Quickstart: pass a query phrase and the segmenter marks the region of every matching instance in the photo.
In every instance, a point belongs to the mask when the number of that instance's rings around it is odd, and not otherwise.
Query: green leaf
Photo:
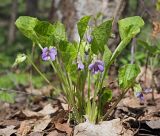
[[[73,46],[75,45],[71,43],[66,41],[61,41],[59,46],[60,52],[60,53],[62,57],[63,62],[67,71],[71,71],[69,70],[74,68],[76,67],[72,65],[74,65],[73,61],[76,59],[77,55],[77,50],[76,46]]]
[[[123,50],[129,43],[133,37],[134,37],[140,32],[140,28],[144,25],[144,22],[142,18],[138,16],[133,16],[135,17],[130,17],[123,19],[118,22],[119,26],[119,28],[120,36],[122,40],[118,46],[113,53],[111,59],[110,58],[110,63],[111,65],[114,61]]]
[[[41,21],[36,18],[31,17],[27,16],[20,16],[16,21],[16,23],[15,23],[18,28],[25,36],[33,41],[33,42],[42,44],[43,45],[48,46],[52,46],[55,42],[56,44],[60,42],[60,40],[67,40],[65,29],[63,24],[59,22],[57,22],[53,25],[46,21]]]
[[[65,52],[66,52],[67,48],[70,43],[67,41],[60,41],[59,46],[60,51]]]
[[[126,38],[127,37],[132,37],[132,38],[137,34],[140,32],[140,28],[144,25],[144,22],[142,18],[138,16],[134,16],[132,17],[128,17],[124,19],[122,19],[118,22],[119,26],[119,30],[120,36],[122,40]]]
[[[63,41],[66,41],[67,39],[66,33],[64,25],[60,22],[56,22],[54,25],[54,30],[55,28],[54,32],[54,36],[56,40],[61,41],[59,40]]]
[[[119,69],[118,79],[119,81],[120,88],[123,90],[130,88],[134,83],[136,78],[140,72],[140,70],[139,66],[138,66],[135,64],[128,64],[126,65],[125,65]]]
[[[112,90],[111,90],[107,88],[108,89],[104,88],[101,95],[100,99],[102,107],[106,104],[106,102],[110,101],[112,98]]]
[[[132,38],[128,37],[124,39],[119,43],[119,45],[118,46],[113,53],[110,60],[110,64],[112,64],[114,61],[123,50],[128,44],[131,40],[131,39]]]
[[[35,27],[33,28],[35,29],[33,29],[36,34],[37,38],[36,37],[37,42],[41,44],[46,46],[46,45],[50,46],[53,45],[53,37],[55,29],[53,25],[46,21],[38,21]]]
[[[91,44],[91,49],[93,53],[97,54],[98,52],[99,51],[103,53],[104,51],[104,47],[106,44],[111,34],[112,26],[112,21],[114,20],[108,20],[104,22],[100,25],[94,28],[94,31],[93,29],[92,34],[93,40]]]
[[[35,42],[37,42],[37,38],[38,38],[34,30],[34,29],[38,22],[39,22],[37,18],[35,18],[27,16],[22,16],[18,18],[15,23],[18,29],[28,38]]]
[[[79,47],[67,41],[61,41],[59,45],[60,52],[62,59],[62,60],[64,64],[64,66],[67,72],[68,72],[70,76],[72,81],[75,82],[77,79],[77,63],[75,61],[77,57],[77,47]]]
[[[0,100],[5,102],[14,103],[14,100],[15,94],[9,94],[8,92],[2,91],[0,93]]]
[[[110,59],[112,55],[112,53],[108,47],[106,46],[105,45],[105,50],[103,56],[103,60],[105,64],[106,67],[109,63]]]
[[[78,30],[79,35],[81,40],[82,40],[87,28],[89,21],[91,17],[92,16],[85,16],[81,18],[77,24]]]
[[[160,11],[160,0],[157,0],[156,5],[156,10]]]

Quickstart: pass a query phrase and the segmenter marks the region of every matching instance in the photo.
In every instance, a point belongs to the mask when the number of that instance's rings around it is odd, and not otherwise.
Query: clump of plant
[[[124,49],[132,39],[134,37],[140,32],[140,28],[144,25],[144,21],[138,16],[130,17],[123,19],[118,22],[121,41],[113,53],[107,46],[107,43],[112,33],[112,26],[113,20],[107,20],[103,22],[97,26],[90,26],[89,23],[93,16],[85,16],[80,19],[77,24],[78,31],[80,39],[78,42],[72,42],[68,41],[66,34],[65,28],[63,24],[59,22],[52,24],[46,21],[41,21],[36,18],[26,16],[22,16],[17,19],[15,24],[22,33],[27,37],[32,40],[34,46],[40,48],[42,52],[41,55],[41,59],[52,66],[54,71],[57,75],[59,79],[62,91],[70,108],[70,117],[77,123],[84,122],[86,119],[93,123],[96,123],[103,120],[107,119],[112,111],[123,97],[129,89],[137,86],[135,79],[140,71],[139,67],[135,64],[128,64],[120,68],[118,77],[119,85],[121,89],[121,94],[118,99],[107,112],[108,113],[103,113],[103,110],[105,103],[112,100],[112,90],[107,86],[105,86],[105,80],[108,76],[108,71],[110,67],[118,56]],[[20,54],[17,56],[14,66],[22,62],[27,59],[44,79],[47,83],[51,83],[46,77],[38,68],[33,62],[30,56],[28,56],[25,54]],[[90,92],[94,92],[93,94]]]

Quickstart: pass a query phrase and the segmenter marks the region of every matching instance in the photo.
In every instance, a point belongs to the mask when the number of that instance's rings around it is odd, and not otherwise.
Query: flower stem
[[[29,61],[35,69],[44,79],[49,85],[50,83],[50,82],[45,76],[37,67],[28,56],[27,57]]]
[[[90,90],[91,92],[90,87],[90,83],[91,85],[90,80],[90,71],[88,71],[88,101],[90,101]]]
[[[43,46],[42,48],[41,44],[38,43],[38,47],[39,46],[41,50],[43,50]]]

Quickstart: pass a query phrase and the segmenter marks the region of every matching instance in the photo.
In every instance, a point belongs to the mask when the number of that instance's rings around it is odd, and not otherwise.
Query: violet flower
[[[87,36],[87,39],[88,43],[91,43],[93,39],[91,36]]]
[[[46,47],[42,49],[42,60],[47,61],[47,60],[51,60],[54,61],[56,57],[57,53],[57,52],[56,48],[52,47],[48,48],[49,47]]]
[[[78,63],[78,70],[83,70],[84,69],[84,65],[80,60]]]
[[[143,91],[146,93],[151,93],[152,92],[152,88],[147,88]]]
[[[97,74],[99,72],[103,72],[104,70],[104,63],[100,60],[96,60],[95,62],[90,64],[88,68],[90,69],[88,70],[91,70],[93,74]]]
[[[144,101],[144,97],[142,92],[137,92],[136,95],[136,97],[140,99],[140,102],[143,102]]]

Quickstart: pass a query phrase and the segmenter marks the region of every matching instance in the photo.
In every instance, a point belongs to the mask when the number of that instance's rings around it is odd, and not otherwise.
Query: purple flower
[[[104,70],[104,63],[100,60],[96,60],[95,62],[90,64],[88,68],[90,69],[88,70],[91,70],[93,74],[97,74],[99,72],[103,72]]]
[[[144,101],[144,97],[142,92],[137,92],[136,95],[136,97],[140,99],[141,103],[142,102]]]
[[[152,92],[152,88],[147,88],[143,91],[146,93],[151,93]]]
[[[87,39],[88,43],[91,43],[93,39],[91,36],[87,36]]]
[[[42,60],[47,61],[47,60],[51,60],[54,61],[56,57],[57,53],[57,52],[56,48],[52,47],[51,48],[45,47],[44,49],[43,47],[42,54]]]
[[[83,70],[84,69],[84,65],[80,60],[78,63],[78,70]]]

